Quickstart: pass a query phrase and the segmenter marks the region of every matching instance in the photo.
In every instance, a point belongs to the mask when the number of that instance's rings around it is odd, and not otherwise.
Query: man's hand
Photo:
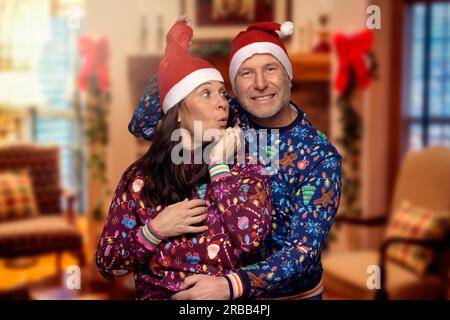
[[[181,287],[184,291],[179,292],[172,296],[171,299],[176,300],[229,300],[230,294],[227,280],[223,277],[217,277],[205,275],[194,275],[186,278],[182,283]]]

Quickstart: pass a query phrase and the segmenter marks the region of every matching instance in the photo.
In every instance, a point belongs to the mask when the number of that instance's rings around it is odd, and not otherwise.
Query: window
[[[55,144],[60,146],[61,182],[64,188],[77,195],[78,211],[84,211],[86,199],[86,168],[83,159],[83,145],[82,122],[77,116],[75,100],[78,57],[78,39],[82,30],[69,27],[68,20],[74,8],[81,10],[84,0],[0,0],[0,86],[9,88],[0,94],[0,103],[13,108],[33,109],[30,139],[37,144]],[[15,86],[9,85],[14,78]]]
[[[424,3],[416,2],[407,7],[406,18],[407,24],[405,30],[406,38],[404,79],[405,83],[403,116],[405,125],[405,134],[404,149],[419,149],[430,145],[441,144],[450,146],[450,2],[437,1]]]

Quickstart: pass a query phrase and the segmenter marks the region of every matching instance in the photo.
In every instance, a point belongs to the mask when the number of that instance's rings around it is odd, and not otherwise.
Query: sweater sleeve
[[[210,167],[210,173],[212,177],[212,181],[207,196],[211,203],[216,207],[220,214],[225,230],[234,244],[241,249],[246,252],[257,250],[270,229],[270,217],[272,209],[271,198],[271,194],[268,177],[262,173],[262,167],[258,164],[244,164],[234,165],[232,173],[226,164],[217,164]]]
[[[130,180],[129,174],[124,174],[121,179],[117,187],[112,200],[108,216],[99,241],[96,254],[96,263],[100,272],[105,278],[110,279],[124,275],[134,271],[136,267],[142,264],[148,260],[149,256],[155,252],[157,246],[162,239],[151,227],[151,225],[142,224],[138,216],[140,210],[144,208],[143,203],[140,198],[140,191],[145,181],[138,176],[132,176]]]
[[[129,132],[136,137],[151,141],[153,138],[158,124],[163,115],[162,109],[160,105],[158,86],[158,80],[155,75],[150,81],[143,95],[140,99],[133,114],[128,126]]]

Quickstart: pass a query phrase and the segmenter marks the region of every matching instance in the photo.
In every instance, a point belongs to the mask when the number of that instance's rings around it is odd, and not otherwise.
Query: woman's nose
[[[227,97],[221,96],[220,97],[217,103],[217,109],[222,109],[226,111],[228,107],[228,102],[226,98]]]
[[[221,110],[221,109],[226,111],[227,110],[227,106],[225,104],[221,103],[217,105],[217,109],[220,110]]]

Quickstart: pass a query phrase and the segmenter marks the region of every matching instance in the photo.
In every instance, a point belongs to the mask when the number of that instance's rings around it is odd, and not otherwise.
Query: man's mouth
[[[269,95],[264,95],[253,97],[251,97],[252,100],[258,102],[263,102],[267,101],[271,99],[276,95],[274,94],[267,94]]]

